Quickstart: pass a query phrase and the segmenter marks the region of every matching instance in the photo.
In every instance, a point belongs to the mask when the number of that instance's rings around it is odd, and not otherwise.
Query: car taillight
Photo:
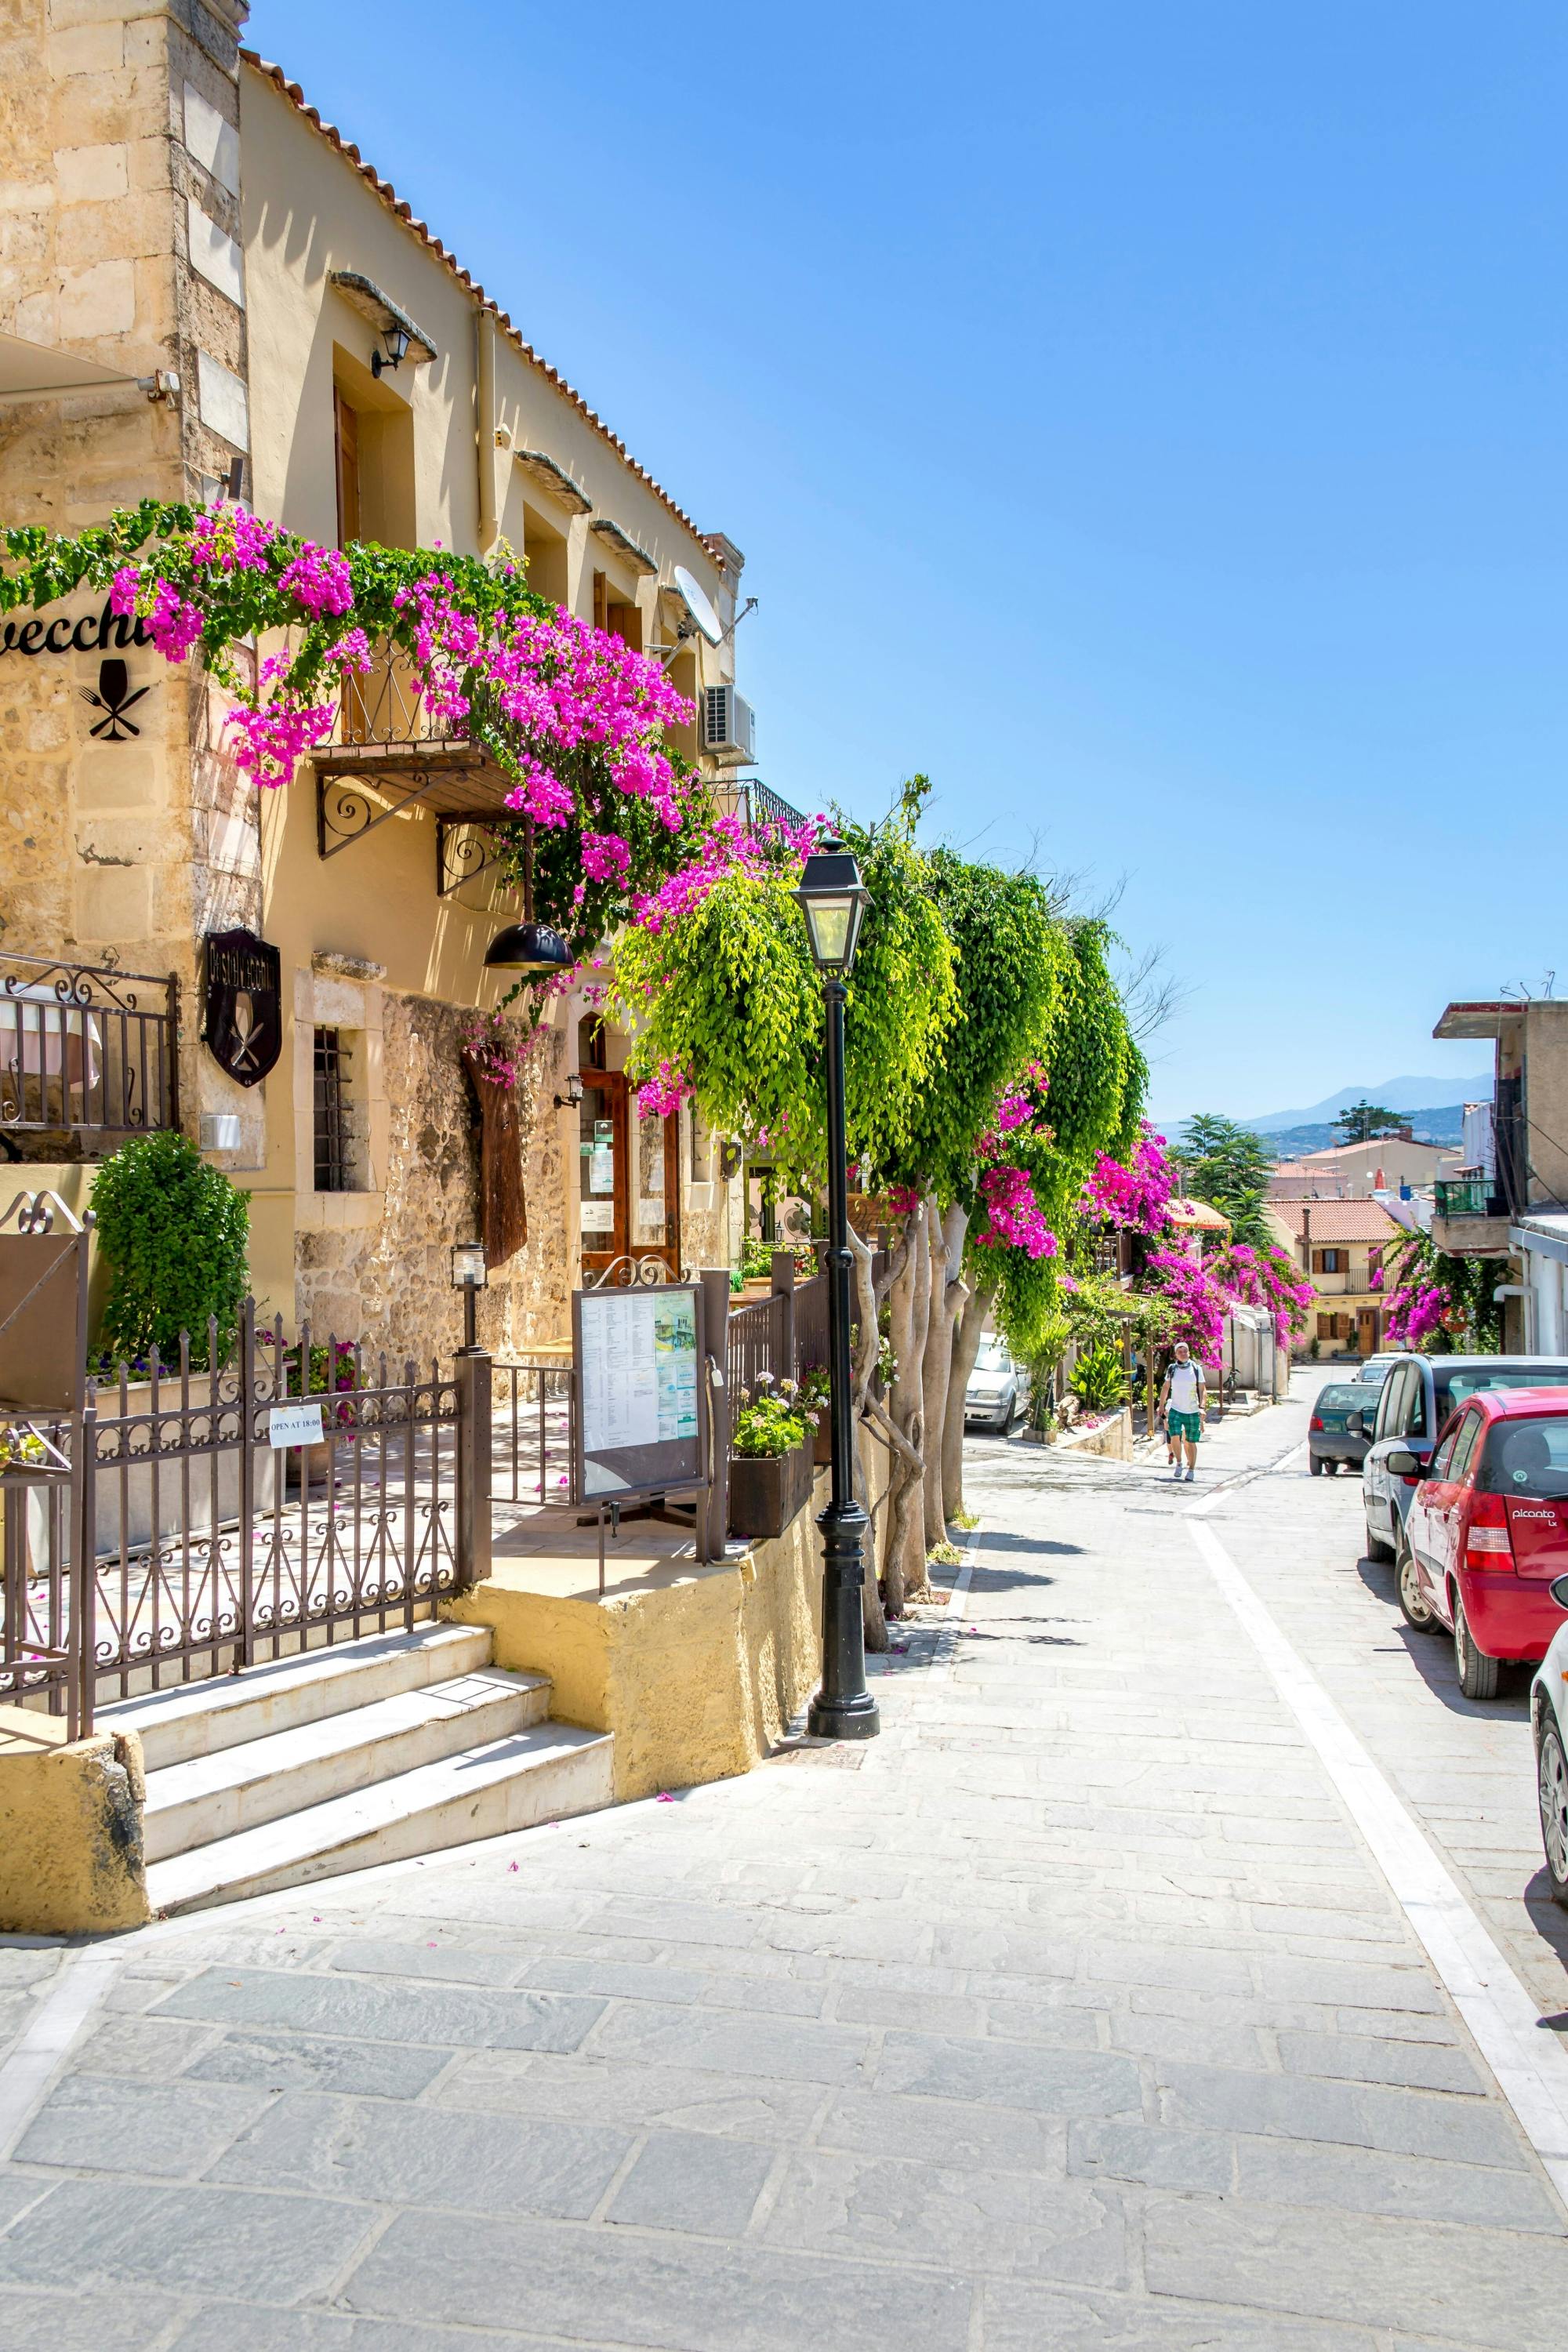
[[[1314,1414],[1310,1421],[1310,1432],[1321,1432],[1324,1426],[1321,1416]]]
[[[1472,1497],[1466,1538],[1466,1567],[1482,1570],[1497,1569],[1505,1560],[1511,1568],[1513,1556],[1504,1498],[1498,1495],[1478,1494]]]

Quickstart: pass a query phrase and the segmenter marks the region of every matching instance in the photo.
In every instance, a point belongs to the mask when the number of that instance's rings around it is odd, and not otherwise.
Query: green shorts
[[[1195,1444],[1200,1442],[1202,1434],[1202,1415],[1196,1412],[1187,1413],[1173,1410],[1167,1412],[1167,1427],[1169,1435],[1173,1439],[1183,1440]]]

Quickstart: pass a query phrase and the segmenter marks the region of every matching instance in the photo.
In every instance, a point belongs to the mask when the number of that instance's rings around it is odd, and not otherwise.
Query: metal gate
[[[233,1671],[257,1662],[436,1616],[441,1601],[489,1574],[490,1361],[484,1350],[460,1354],[450,1366],[369,1360],[357,1346],[258,1328],[248,1299],[226,1355],[214,1327],[201,1350],[183,1336],[177,1364],[121,1365],[115,1381],[87,1385],[79,1412],[27,1423],[47,1450],[42,1464],[14,1460],[0,1472],[5,1505],[4,1576],[0,1580],[0,1699],[40,1696],[76,1737],[90,1729],[96,1703]],[[300,1402],[321,1405],[321,1442],[276,1444],[280,1409]]]

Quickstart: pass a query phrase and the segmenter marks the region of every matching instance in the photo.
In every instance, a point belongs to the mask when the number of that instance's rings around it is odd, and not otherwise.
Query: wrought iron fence
[[[227,1353],[209,1326],[206,1370],[194,1365],[188,1336],[175,1365],[121,1366],[113,1382],[89,1385],[84,1411],[68,1420],[33,1424],[67,1474],[51,1482],[7,1470],[0,1696],[36,1696],[69,1717],[70,1737],[90,1729],[97,1702],[234,1671],[259,1661],[435,1616],[441,1600],[489,1574],[491,1419],[489,1357],[399,1366],[327,1339],[323,1391],[309,1385],[319,1358],[307,1326],[291,1347],[279,1323],[259,1333],[248,1301]],[[275,1413],[321,1403],[321,1437],[279,1436]]]
[[[775,1294],[731,1310],[728,1319],[726,1369],[729,1392],[732,1401],[755,1391],[762,1375],[775,1379],[782,1377],[782,1299]]]
[[[134,1135],[179,1126],[177,1050],[179,992],[177,976],[141,974],[0,953],[0,1148],[19,1158],[14,1139],[23,1135],[64,1135],[75,1139],[85,1157],[96,1156]]]
[[[795,1376],[798,1379],[813,1369],[828,1366],[827,1287],[826,1276],[820,1273],[795,1286],[794,1295]]]
[[[574,1486],[575,1373],[569,1361],[499,1361],[492,1366],[491,1490],[494,1500],[546,1505],[574,1503],[577,1498]]]

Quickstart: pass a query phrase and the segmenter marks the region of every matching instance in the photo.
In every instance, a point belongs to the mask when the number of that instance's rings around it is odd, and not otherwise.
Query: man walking
[[[1175,1452],[1174,1480],[1193,1480],[1206,1402],[1206,1387],[1202,1365],[1193,1360],[1187,1341],[1177,1341],[1173,1360],[1166,1373],[1160,1395],[1160,1409],[1166,1416],[1166,1428]]]

